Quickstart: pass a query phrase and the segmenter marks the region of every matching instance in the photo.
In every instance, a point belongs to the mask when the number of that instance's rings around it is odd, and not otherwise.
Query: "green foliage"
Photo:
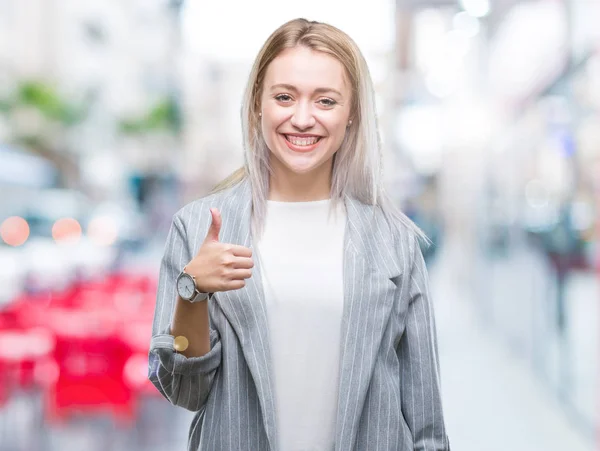
[[[170,131],[176,133],[180,131],[181,125],[180,112],[176,101],[171,97],[167,97],[157,103],[145,114],[140,117],[120,120],[119,127],[122,133],[131,135],[138,134],[143,134],[150,133],[154,131]]]
[[[0,112],[8,113],[12,110],[25,106],[36,108],[39,111],[48,119],[59,123],[65,126],[71,126],[81,121],[85,115],[85,109],[82,105],[78,107],[73,104],[68,102],[61,97],[54,87],[42,81],[27,80],[22,82],[18,85],[15,93],[9,99],[0,99]]]

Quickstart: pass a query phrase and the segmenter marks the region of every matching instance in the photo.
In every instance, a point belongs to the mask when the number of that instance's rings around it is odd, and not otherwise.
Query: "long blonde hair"
[[[258,116],[265,74],[270,63],[285,49],[301,46],[333,56],[344,66],[352,91],[352,100],[350,116],[353,120],[347,131],[340,148],[334,156],[330,198],[333,208],[348,195],[366,204],[379,206],[393,225],[398,221],[423,239],[428,240],[424,233],[403,213],[397,208],[384,190],[383,183],[382,157],[373,87],[366,61],[354,41],[344,32],[328,24],[302,19],[294,19],[284,24],[272,33],[258,53],[250,73],[244,95],[241,112],[245,165],[214,187],[212,193],[232,187],[245,178],[249,178],[252,190],[253,210],[253,235],[260,236],[263,230],[271,169],[269,162],[270,152],[262,135],[260,121]]]

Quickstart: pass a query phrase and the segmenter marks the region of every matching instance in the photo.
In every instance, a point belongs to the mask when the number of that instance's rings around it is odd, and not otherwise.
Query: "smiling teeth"
[[[286,139],[296,146],[309,146],[315,144],[319,139],[319,137],[316,137],[302,138],[286,135]]]

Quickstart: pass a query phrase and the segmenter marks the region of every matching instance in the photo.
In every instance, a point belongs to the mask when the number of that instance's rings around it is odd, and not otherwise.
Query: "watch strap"
[[[211,293],[201,292],[196,288],[196,292],[195,296],[188,302],[194,303],[197,302],[201,302],[209,299]]]

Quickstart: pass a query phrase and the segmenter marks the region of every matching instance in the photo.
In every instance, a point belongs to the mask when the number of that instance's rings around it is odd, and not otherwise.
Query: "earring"
[[[349,120],[348,125],[348,126],[352,125],[352,120]]]
[[[259,117],[262,117],[262,113],[260,111],[259,113]]]

